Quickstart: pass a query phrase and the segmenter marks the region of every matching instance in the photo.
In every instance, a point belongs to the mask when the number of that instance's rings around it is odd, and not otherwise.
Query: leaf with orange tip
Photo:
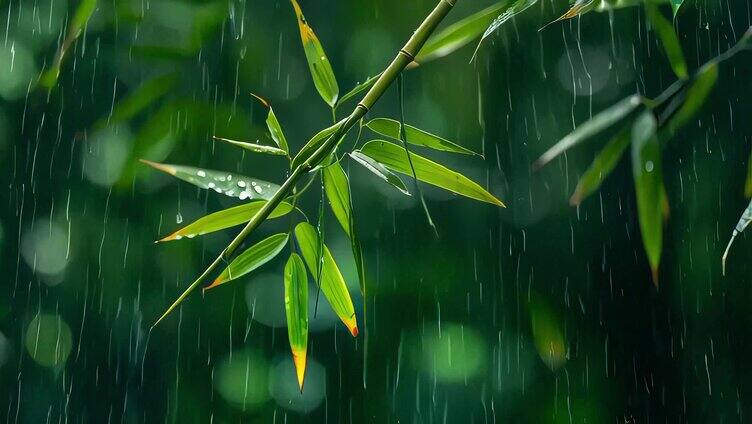
[[[263,240],[252,246],[236,257],[230,264],[214,281],[211,285],[204,288],[204,291],[218,286],[241,277],[264,265],[278,255],[284,248],[288,240],[289,235],[285,233],[279,233],[271,236]]]
[[[249,93],[255,98],[265,107],[268,109],[268,113],[266,122],[271,138],[284,153],[285,155],[289,155],[289,147],[279,122],[270,103],[265,99],[255,94]]]
[[[285,306],[287,320],[288,336],[300,390],[303,391],[307,354],[308,328],[308,281],[306,269],[302,259],[298,254],[292,253],[287,262],[284,272]]]

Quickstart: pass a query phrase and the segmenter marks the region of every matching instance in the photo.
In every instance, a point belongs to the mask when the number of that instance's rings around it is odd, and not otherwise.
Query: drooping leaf
[[[350,222],[351,216],[349,183],[346,174],[339,163],[334,163],[323,168],[322,174],[325,193],[332,211],[347,235],[350,236]]]
[[[243,224],[251,220],[267,201],[254,201],[248,203],[222,210],[205,216],[167,236],[158,241],[163,242],[198,236]],[[285,215],[293,210],[293,206],[286,202],[281,202],[269,215],[269,219],[277,218]]]
[[[635,119],[631,132],[632,165],[637,203],[638,215],[644,249],[652,271],[653,281],[657,287],[658,281],[658,271],[662,251],[663,233],[663,204],[664,196],[662,175],[661,152],[657,135],[656,137],[657,122],[651,111],[647,110]]]
[[[268,109],[268,114],[266,120],[267,127],[270,133],[272,140],[276,143],[279,148],[285,152],[285,154],[289,154],[289,147],[280,124],[271,105],[268,101],[261,97],[252,93],[250,94],[254,97]]]
[[[446,56],[463,47],[481,35],[489,26],[505,6],[504,2],[499,2],[461,20],[432,35],[415,58],[415,62],[421,64]]]
[[[582,176],[579,181],[574,193],[569,200],[571,205],[578,205],[588,196],[597,190],[600,186],[602,182],[613,170],[629,144],[631,135],[629,130],[625,130],[620,133],[611,140],[598,154],[588,169]]]
[[[669,131],[673,133],[688,123],[697,113],[701,108],[717,82],[718,74],[718,66],[716,62],[709,62],[700,69],[693,80],[692,85],[688,88],[682,105],[673,117],[668,124]]]
[[[219,141],[225,142],[229,144],[233,145],[252,152],[284,156],[288,153],[284,150],[270,146],[262,145],[254,143],[238,141],[225,138],[217,137],[216,136],[212,139]]]
[[[752,222],[752,203],[751,201],[745,210],[732,233],[732,235],[722,258],[722,264],[723,274],[725,275],[727,257],[731,247],[736,237],[746,229]]]
[[[76,9],[69,25],[67,34],[57,52],[52,65],[40,78],[40,84],[49,89],[55,86],[59,77],[62,63],[68,51],[83,32],[88,21],[96,9],[97,5],[97,0],[81,0]]]
[[[211,285],[206,287],[205,291],[241,277],[264,265],[278,255],[284,248],[288,241],[289,234],[284,233],[280,233],[271,236],[255,244],[237,256],[222,272],[214,281]]]
[[[132,118],[166,94],[172,89],[177,80],[177,74],[170,74],[159,76],[145,82],[125,98],[117,103],[109,120],[109,124],[124,122]]]
[[[305,265],[298,254],[292,253],[287,262],[284,272],[285,307],[287,322],[288,336],[300,390],[303,390],[306,365],[309,321],[308,312],[308,279]]]
[[[676,17],[684,1],[685,0],[670,0],[671,8],[672,6],[673,16]]]
[[[625,119],[642,104],[642,98],[638,95],[633,95],[620,101],[596,115],[592,118],[579,126],[572,132],[563,138],[537,159],[533,165],[534,169],[539,169],[564,152],[584,141],[611,127],[615,124]]]
[[[401,178],[384,166],[359,151],[355,151],[348,154],[350,155],[355,161],[371,172],[397,189],[403,193],[409,196],[411,195]]]
[[[443,138],[409,125],[405,125],[404,129],[406,141],[411,144],[431,148],[436,150],[456,153],[478,155],[474,152]],[[398,140],[400,139],[400,124],[398,121],[386,118],[376,118],[369,121],[366,126],[373,131],[379,134]]]
[[[378,79],[381,75],[381,73],[376,75],[368,78],[363,82],[357,85],[351,90],[344,95],[339,98],[335,107],[337,107],[361,93],[370,88]]]
[[[311,157],[339,128],[345,121],[344,119],[337,123],[317,133],[308,141],[294,158],[291,163],[291,169],[295,169]]]
[[[560,21],[571,19],[586,13],[596,8],[599,2],[595,0],[577,0],[566,12],[555,20],[544,26],[544,27]]]
[[[323,245],[321,268],[319,268],[319,239],[316,229],[310,224],[304,222],[297,225],[295,229],[295,235],[303,258],[311,274],[317,279],[322,292],[334,311],[346,326],[354,337],[358,335],[358,328],[353,304],[343,277],[327,246]]]
[[[516,0],[511,2],[501,14],[494,19],[484,32],[475,50],[474,57],[481,46],[484,40],[498,29],[509,20],[538,2],[538,0]]]
[[[186,166],[166,164],[153,162],[141,158],[142,162],[152,167],[203,189],[211,189],[219,193],[242,200],[251,199],[262,199],[269,200],[276,192],[279,188],[278,185],[264,181],[222,171],[204,169]]]
[[[306,20],[298,3],[297,0],[291,0],[294,9],[296,14],[302,42],[305,54],[314,83],[317,90],[325,102],[332,108],[336,105],[338,97],[339,90],[335,76],[330,63],[319,40]]]
[[[466,197],[504,207],[502,202],[480,186],[466,177],[424,157],[411,153],[410,157],[414,166],[417,179],[424,182],[444,189]],[[390,142],[381,140],[375,140],[367,143],[362,147],[361,152],[365,155],[394,171],[410,176],[413,174],[407,154],[404,148]]]
[[[672,68],[676,76],[680,79],[688,79],[688,74],[687,67],[683,52],[677,35],[671,22],[666,19],[661,13],[653,0],[645,0],[645,7],[646,13],[663,46]]]

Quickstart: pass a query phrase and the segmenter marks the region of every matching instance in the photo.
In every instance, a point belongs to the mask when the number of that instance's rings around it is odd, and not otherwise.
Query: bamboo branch
[[[415,58],[425,43],[453,7],[457,0],[440,0],[433,10],[425,19],[363,98],[356,106],[344,123],[309,158],[296,168],[292,172],[271,199],[261,208],[241,231],[210,265],[205,270],[173,303],[159,319],[152,325],[151,330],[157,325],[179,305],[222,262],[227,261],[242,243],[269,215],[291,191],[301,177],[312,169],[333,152],[346,133],[363,117],[393,83],[401,73]]]

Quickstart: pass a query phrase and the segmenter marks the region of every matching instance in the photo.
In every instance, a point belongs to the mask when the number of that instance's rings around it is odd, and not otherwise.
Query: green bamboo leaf
[[[345,118],[337,123],[325,129],[320,131],[310,139],[293,159],[291,163],[291,169],[295,169],[311,157],[339,128],[345,121]],[[319,164],[311,164],[315,166]]]
[[[409,153],[418,180],[425,182],[466,197],[504,207],[503,203],[480,186],[466,177],[437,163],[413,153]],[[361,148],[362,153],[392,170],[409,176],[413,175],[407,154],[404,148],[390,142],[381,140],[375,140],[367,143]]]
[[[316,279],[320,276],[319,285],[324,295],[334,311],[346,326],[354,337],[358,335],[358,330],[354,308],[351,298],[343,277],[328,248],[324,244],[322,252],[319,251],[320,242],[316,229],[310,224],[304,222],[297,225],[295,229],[295,234],[301,253],[310,272]],[[319,253],[322,253],[321,267],[319,270]]]
[[[55,56],[52,66],[40,77],[40,84],[45,87],[51,89],[57,82],[61,69],[62,63],[69,49],[80,36],[97,6],[97,0],[81,0],[76,9],[69,25],[67,34]]]
[[[432,36],[426,43],[415,58],[415,62],[421,64],[446,56],[463,47],[476,38],[480,36],[499,14],[505,5],[504,2],[499,2],[459,21],[449,26]]]
[[[207,215],[161,239],[157,242],[163,242],[198,236],[243,224],[251,220],[267,201],[255,201],[226,209]],[[268,218],[272,219],[286,215],[293,210],[293,206],[286,202],[281,202],[271,213]]]
[[[733,232],[722,258],[722,267],[723,273],[725,276],[727,258],[731,247],[736,237],[746,229],[752,222],[752,202],[751,202],[744,211]]]
[[[609,128],[625,119],[635,111],[642,103],[642,98],[638,95],[633,95],[620,101],[596,115],[589,120],[579,126],[572,132],[558,142],[535,161],[533,165],[534,169],[538,169],[544,166],[552,160],[571,148]]]
[[[397,189],[406,195],[410,196],[410,194],[401,178],[392,172],[387,168],[359,151],[355,151],[348,154],[351,158],[371,172]]]
[[[268,109],[268,113],[266,121],[267,127],[270,133],[272,140],[276,143],[279,148],[285,152],[285,154],[289,154],[289,147],[280,124],[271,105],[268,101],[261,97],[252,93],[250,94],[254,97]]]
[[[599,5],[599,1],[593,0],[577,0],[565,13],[553,21],[547,24],[542,28],[544,28],[554,23],[573,18],[589,12],[594,9]]]
[[[368,89],[380,78],[382,74],[380,73],[376,75],[368,78],[363,82],[357,85],[351,90],[344,95],[339,98],[335,107],[339,107],[340,105],[353,98],[364,91]]]
[[[676,17],[682,5],[684,0],[670,0],[670,2],[672,9],[674,18]]]
[[[279,233],[271,236],[255,244],[237,256],[230,264],[214,281],[211,285],[207,286],[204,290],[205,291],[241,277],[251,272],[265,264],[278,255],[284,248],[288,241],[289,235],[285,233]]]
[[[748,162],[748,172],[745,187],[745,194],[747,198],[748,198],[752,197],[752,153]]]
[[[156,77],[145,82],[125,98],[117,103],[109,120],[103,119],[97,126],[104,126],[105,121],[110,124],[123,122],[129,120],[148,107],[171,90],[177,81],[177,74],[173,73]]]
[[[284,272],[285,307],[287,322],[288,336],[300,390],[303,390],[306,365],[309,323],[308,312],[308,280],[305,265],[298,254],[292,253],[287,262]]]
[[[149,161],[144,159],[139,159],[144,163],[152,167],[203,189],[211,189],[219,193],[242,200],[251,199],[262,199],[269,200],[276,192],[280,187],[275,184],[260,180],[222,171],[211,170],[192,167],[159,163]]]
[[[694,117],[704,104],[715,85],[718,78],[718,64],[715,62],[710,62],[702,67],[696,75],[691,85],[687,90],[684,102],[668,124],[669,131],[673,133],[685,125]]]
[[[602,182],[614,169],[630,142],[630,132],[626,129],[613,138],[596,157],[588,169],[582,176],[579,181],[574,193],[570,199],[570,204],[574,206],[578,205],[588,196],[597,190],[600,186]]]
[[[350,236],[350,222],[351,218],[349,182],[345,173],[340,164],[336,162],[322,169],[322,175],[325,192],[330,206],[335,216],[347,235]]]
[[[480,48],[484,40],[503,25],[505,23],[520,13],[524,11],[539,1],[537,0],[517,0],[510,3],[502,13],[494,19],[484,32],[474,52],[473,58]]]
[[[305,54],[313,80],[318,92],[326,103],[331,107],[335,107],[338,98],[339,90],[335,76],[330,63],[319,40],[312,29],[308,24],[297,1],[291,0],[294,9],[296,14],[302,42]]]
[[[632,164],[639,221],[644,248],[652,271],[653,281],[657,287],[658,281],[658,271],[662,251],[663,233],[663,212],[664,196],[662,175],[661,152],[657,135],[656,137],[657,122],[651,111],[645,110],[635,121],[632,127],[631,134]]]
[[[464,154],[479,155],[470,150],[445,139],[409,125],[405,125],[405,131],[406,141],[411,144],[430,148],[441,151]],[[396,140],[400,140],[400,124],[398,121],[386,118],[377,118],[370,121],[366,124],[368,128],[377,133]]]
[[[684,56],[678,37],[671,22],[666,19],[661,13],[653,0],[648,0],[644,3],[647,16],[660,39],[675,75],[680,79],[688,79],[687,65]]]
[[[275,147],[246,142],[238,141],[214,136],[213,139],[219,141],[225,142],[232,145],[251,151],[251,152],[285,156],[287,153],[286,151]]]

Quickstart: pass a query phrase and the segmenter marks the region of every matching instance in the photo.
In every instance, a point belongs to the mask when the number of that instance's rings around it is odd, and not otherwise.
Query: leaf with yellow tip
[[[303,222],[297,225],[295,229],[295,234],[301,253],[310,272],[317,279],[322,292],[334,311],[355,338],[358,334],[358,328],[353,303],[343,277],[327,246],[323,244],[323,252],[319,251],[320,242],[317,231],[311,224]],[[320,269],[318,265],[319,252],[323,255]]]
[[[306,365],[308,333],[308,281],[306,269],[303,261],[298,254],[292,253],[287,262],[284,272],[285,306],[287,320],[288,336],[300,390],[303,390]]]
[[[263,240],[252,246],[236,257],[230,264],[214,281],[211,285],[204,288],[204,291],[218,286],[241,277],[264,265],[278,255],[284,248],[288,240],[288,234],[284,233],[280,233],[271,236]]]
[[[265,99],[253,93],[249,93],[255,98],[265,107],[268,109],[268,113],[266,122],[271,138],[284,153],[285,155],[289,155],[289,147],[279,122],[270,103]]]

